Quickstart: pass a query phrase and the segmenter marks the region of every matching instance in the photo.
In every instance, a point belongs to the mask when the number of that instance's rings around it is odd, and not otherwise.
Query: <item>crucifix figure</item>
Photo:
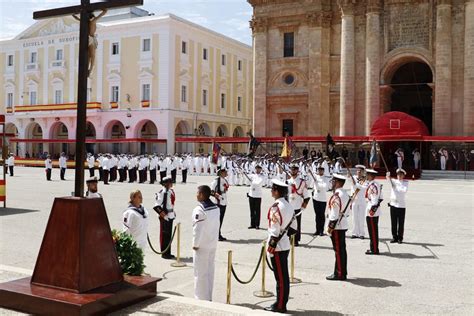
[[[98,46],[98,42],[96,33],[97,25],[96,26],[97,20],[98,20],[107,13],[107,9],[103,9],[101,13],[97,16],[96,16],[92,13],[90,14],[89,21],[89,26],[88,49],[88,77],[90,76],[94,66],[95,60],[95,53]],[[75,19],[80,22],[80,18],[76,15],[72,15],[74,19]]]
[[[78,78],[77,101],[77,118],[75,168],[75,187],[74,196],[79,197],[83,197],[84,193],[84,170],[85,152],[87,101],[87,80],[89,73],[92,69],[95,56],[96,38],[95,39],[96,21],[103,15],[107,9],[124,7],[138,5],[143,5],[143,0],[107,0],[99,2],[90,2],[90,0],[82,0],[80,5],[41,11],[34,12],[33,17],[35,20],[65,16],[72,15],[79,19],[80,24],[79,41],[79,57]],[[96,17],[93,13],[96,11],[103,11]],[[93,48],[91,59],[89,59],[91,50],[91,45]]]

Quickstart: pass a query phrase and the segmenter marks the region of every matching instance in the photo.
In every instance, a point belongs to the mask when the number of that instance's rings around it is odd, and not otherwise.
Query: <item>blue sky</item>
[[[141,8],[145,9],[158,15],[169,12],[230,37],[251,45],[252,41],[249,23],[252,13],[252,7],[248,4],[246,0],[144,0],[144,4]],[[5,38],[12,37],[20,33],[34,23],[31,12],[45,9],[79,4],[81,0],[0,0],[0,38]]]

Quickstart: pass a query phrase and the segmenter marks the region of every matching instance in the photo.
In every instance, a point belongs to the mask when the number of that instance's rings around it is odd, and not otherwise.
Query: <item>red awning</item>
[[[86,139],[86,143],[133,143],[137,142],[144,143],[165,143],[168,141],[165,139],[158,139],[136,138],[129,139],[125,138],[117,138],[115,139]],[[12,138],[9,142],[24,143],[74,143],[77,141],[74,139],[28,139]]]
[[[408,136],[416,138],[416,140],[420,140],[424,136],[429,136],[429,131],[425,124],[419,119],[405,113],[395,111],[386,113],[376,120],[371,129],[370,135],[375,138],[380,137],[390,137],[397,138],[395,137],[403,138]]]

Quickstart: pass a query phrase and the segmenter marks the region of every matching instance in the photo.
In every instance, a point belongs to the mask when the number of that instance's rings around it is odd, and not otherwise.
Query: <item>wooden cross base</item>
[[[38,315],[103,315],[156,296],[156,283],[162,279],[145,276],[124,276],[124,281],[103,287],[80,294],[69,291],[31,284],[31,278],[30,277],[0,284],[0,306],[5,308],[27,313]]]

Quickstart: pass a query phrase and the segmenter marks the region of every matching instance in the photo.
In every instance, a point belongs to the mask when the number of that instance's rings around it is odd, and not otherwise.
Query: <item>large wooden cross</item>
[[[75,191],[74,195],[77,197],[83,197],[84,191],[84,171],[85,151],[86,129],[87,91],[88,66],[89,60],[88,48],[89,44],[89,24],[91,15],[94,11],[101,10],[138,5],[143,5],[143,0],[109,0],[91,3],[90,0],[81,0],[81,5],[53,9],[34,12],[32,17],[36,20],[71,15],[80,15],[79,50],[79,61],[78,78],[77,101],[76,145],[75,164]]]

